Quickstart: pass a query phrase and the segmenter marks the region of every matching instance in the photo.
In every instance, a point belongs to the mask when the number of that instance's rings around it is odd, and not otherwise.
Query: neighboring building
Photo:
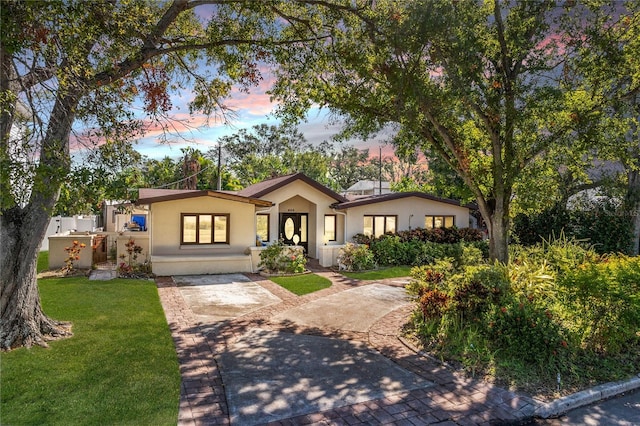
[[[391,192],[390,186],[390,182],[384,181],[362,180],[356,183],[343,192],[346,197],[352,196],[375,195],[385,194]]]
[[[173,275],[256,271],[262,246],[281,239],[287,244],[302,245],[309,257],[318,259],[323,266],[334,266],[339,249],[356,234],[363,233],[377,236],[384,233],[416,228],[446,226],[469,227],[469,206],[461,206],[457,201],[440,198],[419,192],[403,193],[390,193],[350,199],[333,191],[303,174],[298,173],[261,182],[237,192],[180,190],[141,190],[137,205],[149,214],[146,222],[149,229],[149,249],[153,270],[158,275]]]

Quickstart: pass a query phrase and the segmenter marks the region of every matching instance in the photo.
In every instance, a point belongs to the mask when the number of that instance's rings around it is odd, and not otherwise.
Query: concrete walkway
[[[531,399],[481,381],[466,378],[421,355],[398,339],[400,331],[412,308],[408,302],[375,319],[367,329],[356,327],[319,327],[317,323],[297,324],[295,318],[303,313],[303,307],[308,306],[312,310],[323,299],[339,298],[360,287],[371,286],[400,287],[405,283],[401,280],[378,281],[374,283],[353,281],[331,271],[317,272],[334,282],[330,288],[300,297],[257,275],[246,275],[250,280],[280,300],[241,316],[213,323],[202,321],[202,316],[194,313],[186,302],[180,289],[170,276],[156,279],[160,296],[176,346],[183,380],[182,384],[179,417],[179,425],[258,424],[290,425],[321,424],[339,425],[344,424],[477,425],[515,422],[532,416],[537,404]],[[296,405],[300,398],[295,392],[300,383],[281,386],[276,380],[285,380],[286,370],[272,370],[280,376],[268,378],[268,369],[253,377],[263,377],[264,387],[258,390],[238,387],[242,373],[239,368],[259,370],[264,364],[252,362],[260,356],[272,358],[270,367],[287,365],[287,350],[278,352],[278,348],[287,348],[286,338],[304,345],[317,345],[317,341],[303,340],[313,336],[325,338],[358,351],[368,351],[367,357],[382,355],[394,365],[386,374],[399,383],[397,389],[367,393],[361,398],[356,394],[343,393],[343,404],[329,397],[327,404],[306,405],[300,410]],[[242,414],[234,399],[241,393],[256,398],[254,414]],[[306,370],[335,365],[337,361],[317,356],[319,350],[311,349]],[[379,374],[377,367],[355,372],[344,384],[348,384],[366,374]],[[292,391],[294,398],[282,400],[284,393]],[[289,411],[276,409],[281,402],[289,407]],[[326,389],[320,389],[317,400],[324,398]],[[315,380],[314,385],[321,383],[322,371]],[[270,410],[268,400],[275,403]],[[240,361],[251,364],[238,366]],[[293,336],[305,337],[301,341]],[[350,365],[357,365],[348,358]],[[331,318],[332,312],[325,312]]]

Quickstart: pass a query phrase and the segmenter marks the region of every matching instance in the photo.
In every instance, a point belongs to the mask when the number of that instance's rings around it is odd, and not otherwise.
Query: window
[[[395,233],[396,231],[397,216],[381,216],[365,215],[364,220],[363,233],[368,236],[373,236],[377,238],[386,233]]]
[[[325,241],[336,241],[336,215],[325,215],[324,220],[324,235]]]
[[[264,242],[268,242],[269,240],[270,229],[269,228],[270,214],[257,214],[256,219],[256,231],[257,237],[260,241]]]
[[[229,244],[229,214],[181,214],[181,244]]]
[[[452,228],[455,224],[455,216],[425,216],[425,228],[429,229],[438,228]]]

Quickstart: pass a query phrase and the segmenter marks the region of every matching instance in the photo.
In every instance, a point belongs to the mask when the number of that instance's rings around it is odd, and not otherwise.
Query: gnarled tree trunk
[[[34,173],[29,202],[24,206],[17,204],[3,205],[0,214],[0,350],[8,350],[19,346],[46,345],[45,341],[70,335],[70,325],[50,319],[42,311],[37,284],[37,259],[42,240],[45,236],[51,212],[58,198],[62,180],[67,176],[70,168],[69,141],[74,115],[80,96],[80,91],[70,91],[59,95],[53,108],[46,134],[41,142],[39,160]]]
[[[0,214],[0,241],[2,241],[2,251],[0,255],[0,281],[1,285],[0,304],[0,349],[7,350],[17,347],[37,345],[46,346],[46,341],[60,337],[70,335],[70,325],[49,319],[42,311],[36,278],[38,250],[48,223],[48,215],[43,211],[39,214],[30,208],[21,208],[17,206]]]

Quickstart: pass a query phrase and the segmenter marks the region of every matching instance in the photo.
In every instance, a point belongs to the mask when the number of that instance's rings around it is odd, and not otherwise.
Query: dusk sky
[[[278,124],[278,120],[271,114],[277,105],[270,101],[267,92],[271,84],[268,74],[259,86],[251,88],[250,94],[234,89],[231,97],[224,103],[234,111],[234,115],[226,125],[220,117],[212,117],[207,121],[204,116],[190,116],[188,112],[188,103],[191,99],[191,94],[185,92],[179,97],[172,97],[173,109],[170,115],[176,119],[170,126],[174,129],[167,137],[169,143],[161,141],[162,129],[152,129],[133,146],[142,154],[150,158],[158,159],[168,156],[174,158],[181,156],[181,148],[189,146],[204,152],[218,145],[218,138],[236,133],[241,129],[249,129],[253,126],[261,123]],[[326,110],[316,108],[309,111],[307,120],[298,126],[299,130],[310,143],[317,144],[329,139],[340,130],[339,125],[331,124]],[[387,135],[380,135],[367,141],[353,140],[346,143],[360,149],[369,148],[372,155],[377,155],[379,147],[384,145]],[[393,150],[389,145],[383,148],[384,155],[393,155]]]

